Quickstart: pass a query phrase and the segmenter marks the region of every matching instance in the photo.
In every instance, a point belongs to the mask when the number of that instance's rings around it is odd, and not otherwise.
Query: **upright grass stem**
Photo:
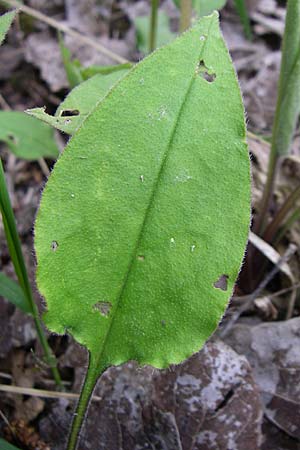
[[[282,58],[279,81],[278,94],[275,116],[272,135],[271,150],[268,169],[267,181],[264,189],[260,213],[256,222],[254,230],[257,234],[262,235],[265,229],[266,220],[277,172],[280,157],[286,154],[288,154],[292,140],[300,110],[300,10],[300,0],[288,0],[286,20],[282,49]]]
[[[180,32],[184,32],[186,30],[190,27],[192,12],[192,0],[180,0]]]
[[[56,364],[56,360],[50,348],[44,333],[35,301],[34,301],[24,260],[21,248],[21,245],[17,230],[13,212],[8,193],[1,158],[0,160],[0,209],[3,221],[4,229],[10,254],[20,286],[29,305],[35,324],[38,337],[44,352],[45,358],[47,363],[51,369],[55,381],[58,386],[62,387],[62,383]]]
[[[150,25],[149,46],[149,53],[150,53],[155,50],[156,46],[157,36],[157,26],[158,12],[159,0],[151,0],[151,10]]]

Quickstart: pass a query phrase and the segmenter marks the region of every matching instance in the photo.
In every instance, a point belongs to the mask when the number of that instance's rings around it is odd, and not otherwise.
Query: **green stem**
[[[158,12],[159,0],[152,0],[151,3],[151,12],[150,25],[149,46],[149,53],[150,53],[155,50],[156,46],[157,34],[157,24]]]
[[[265,231],[263,236],[265,241],[270,242],[272,241],[280,226],[285,219],[288,214],[292,209],[295,203],[300,196],[300,184],[289,196],[284,203],[277,213],[272,221],[268,226]]]
[[[251,26],[246,4],[245,0],[234,0],[235,6],[238,13],[240,17],[244,30],[245,36],[246,34],[247,39],[252,40],[253,37],[252,34]]]
[[[284,154],[288,154],[299,114],[300,94],[299,86],[300,82],[300,36],[299,32],[300,26],[300,0],[289,0],[287,4],[287,10],[284,34],[282,48],[282,58],[279,81],[277,102],[272,133],[271,151],[268,170],[267,181],[264,191],[261,208],[254,230],[257,234],[262,235],[265,228],[266,220],[275,181],[279,158]]]
[[[56,364],[56,360],[50,348],[44,333],[40,319],[37,306],[34,301],[26,267],[22,252],[21,245],[10,200],[6,186],[6,182],[1,159],[0,160],[0,210],[2,215],[5,234],[10,254],[20,286],[22,289],[31,311],[35,323],[37,334],[45,355],[46,360],[51,369],[55,381],[58,386],[62,387],[62,383]]]
[[[87,371],[85,379],[83,384],[72,424],[72,426],[68,441],[67,450],[76,450],[79,440],[80,433],[92,394],[95,387],[98,379],[104,371],[106,366],[99,368],[98,360],[94,360],[89,353],[89,362]]]
[[[274,146],[272,141],[271,149],[268,166],[267,178],[263,193],[263,199],[262,197],[260,212],[254,227],[254,232],[259,235],[262,235],[266,223],[267,215],[270,206],[273,189],[275,182],[278,166],[278,162],[279,156],[276,152],[275,146]]]
[[[181,0],[180,3],[180,32],[184,32],[186,30],[190,27],[191,18],[192,14],[192,0]]]

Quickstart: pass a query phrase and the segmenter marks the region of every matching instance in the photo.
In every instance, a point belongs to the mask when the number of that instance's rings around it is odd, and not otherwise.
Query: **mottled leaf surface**
[[[219,30],[217,13],[202,20],[170,45],[155,52],[132,69],[91,114],[71,140],[52,172],[43,195],[35,229],[35,244],[38,263],[37,280],[39,289],[47,301],[48,311],[44,318],[49,329],[61,334],[68,331],[90,351],[92,366],[100,372],[105,368],[131,359],[160,368],[182,361],[200,348],[217,326],[224,312],[240,267],[248,234],[250,201],[249,159],[245,137],[244,112],[237,79],[227,50]],[[222,289],[214,286],[223,275],[226,282]]]
[[[44,157],[48,157],[54,159],[58,157],[59,152],[54,139],[53,129],[47,125],[38,121],[35,118],[27,116],[25,113],[12,111],[0,111],[0,141],[5,142],[13,153],[18,157],[30,160],[34,160]]]
[[[16,11],[10,11],[0,16],[0,45],[1,45],[5,37],[5,36],[9,29],[15,17],[16,13]]]
[[[119,71],[112,72],[106,75],[98,74],[83,82],[72,90],[66,98],[60,105],[57,110],[55,116],[52,116],[46,113],[44,108],[39,108],[29,109],[25,112],[34,117],[39,119],[57,129],[71,135],[75,133],[75,132],[95,107],[98,102],[102,100],[116,82],[124,76],[128,72],[127,68]]]

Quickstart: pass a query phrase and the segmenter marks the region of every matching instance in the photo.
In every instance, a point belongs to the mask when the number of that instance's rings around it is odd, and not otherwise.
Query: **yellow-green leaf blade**
[[[59,333],[69,330],[76,339],[90,350],[94,366],[105,367],[132,359],[164,368],[172,363],[178,363],[200,348],[216,327],[225,309],[238,273],[248,235],[250,202],[249,160],[245,138],[245,126],[240,92],[230,57],[220,34],[217,13],[201,20],[196,26],[166,47],[154,53],[139,64],[117,85],[82,125],[55,166],[44,193],[36,225],[35,243],[38,261],[38,287],[47,300],[48,310],[44,320],[50,329]]]

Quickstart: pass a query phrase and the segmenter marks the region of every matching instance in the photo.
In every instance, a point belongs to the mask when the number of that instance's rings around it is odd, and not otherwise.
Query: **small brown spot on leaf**
[[[227,291],[228,285],[228,281],[229,277],[228,275],[222,274],[218,279],[213,285],[215,288],[220,289],[224,291]]]
[[[107,317],[109,316],[112,306],[113,305],[109,302],[103,301],[99,301],[93,306],[93,310],[95,311],[99,311],[102,316]]]
[[[145,260],[145,256],[143,255],[138,255],[137,259],[140,261],[144,261]]]

